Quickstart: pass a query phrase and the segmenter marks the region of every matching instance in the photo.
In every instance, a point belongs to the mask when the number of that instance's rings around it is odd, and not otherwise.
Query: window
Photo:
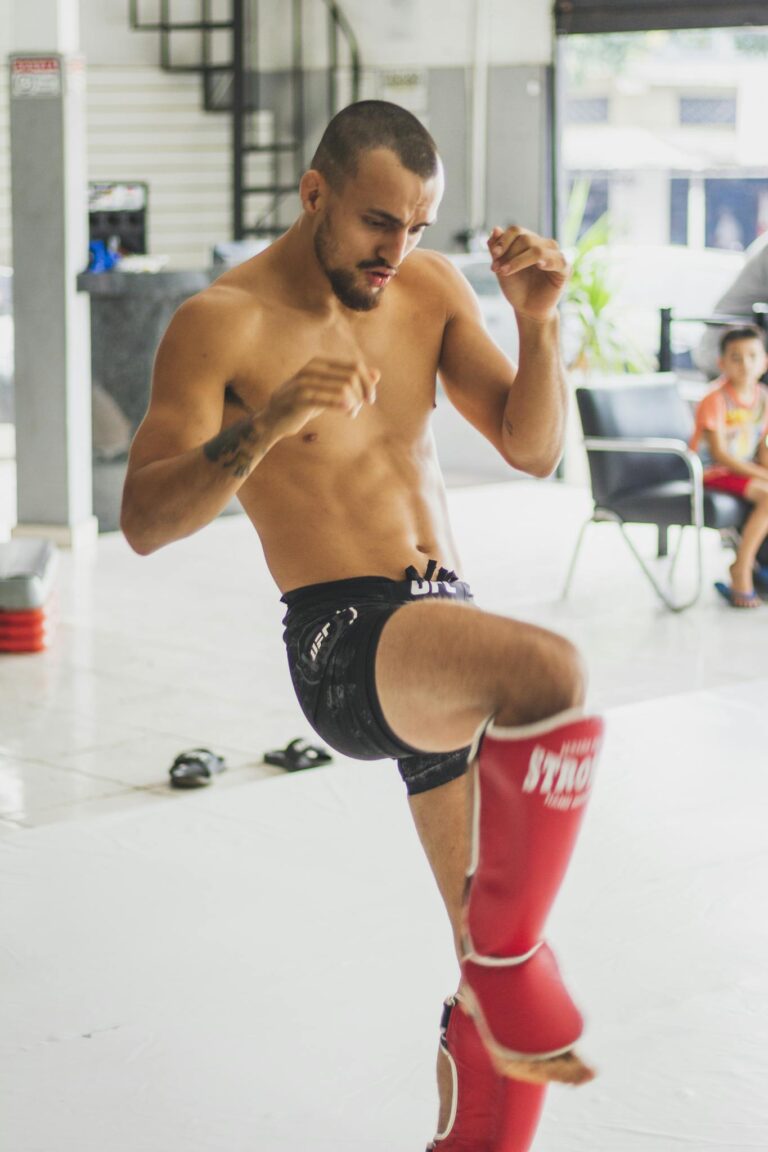
[[[688,207],[690,180],[686,178],[671,178],[670,183],[670,222],[669,235],[670,243],[674,245],[688,245],[689,211]]]
[[[737,101],[735,96],[719,97],[697,97],[681,96],[680,101],[680,121],[681,125],[718,126],[727,126],[736,127]]]
[[[707,315],[743,262],[743,251],[768,229],[768,134],[764,129],[768,99],[768,28],[703,28],[679,31],[631,32],[564,36],[560,38],[558,64],[560,234],[572,245],[606,212],[606,230],[596,229],[582,250],[605,267],[611,307],[618,322],[651,363],[657,351],[659,306],[669,304],[680,315]],[[646,5],[635,2],[631,10],[646,17]],[[689,331],[680,340],[698,340],[698,332]],[[609,15],[614,6],[606,2],[599,7]],[[588,244],[599,241],[594,257]]]
[[[609,101],[607,97],[596,97],[592,98],[580,98],[572,99],[566,107],[567,122],[577,124],[590,124],[607,123],[609,118]]]
[[[706,235],[705,242],[708,247],[737,251],[743,250],[757,236],[765,230],[765,210],[768,187],[768,179],[735,177],[728,179],[708,179],[704,180],[706,215],[705,221]]]
[[[589,182],[589,187],[582,217],[579,225],[577,239],[581,238],[596,221],[606,214],[609,208],[609,183],[607,179],[598,177],[592,177]],[[572,177],[569,181],[569,194],[573,194],[574,186],[576,182]]]

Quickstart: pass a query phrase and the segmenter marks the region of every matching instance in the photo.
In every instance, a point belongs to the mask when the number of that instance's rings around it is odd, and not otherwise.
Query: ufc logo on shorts
[[[330,621],[323,626],[323,627],[314,638],[310,651],[310,658],[315,661],[322,645],[325,639],[326,639],[331,627],[331,623]]]
[[[412,580],[411,583],[411,596],[436,595],[447,593],[453,595],[457,594],[456,590],[449,582],[441,581]]]
[[[314,662],[319,654],[320,650],[330,631],[336,617],[347,614],[347,623],[352,623],[357,619],[358,613],[353,606],[344,609],[338,610],[332,620],[327,622],[316,635],[313,640],[310,650],[310,659]]]

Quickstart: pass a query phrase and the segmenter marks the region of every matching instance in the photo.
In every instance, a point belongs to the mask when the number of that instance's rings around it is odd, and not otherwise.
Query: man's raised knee
[[[500,725],[524,725],[538,722],[564,711],[584,705],[587,679],[585,664],[578,649],[568,640],[554,633],[543,632],[537,638],[537,642],[525,662],[524,671],[512,661],[509,668],[512,679],[506,698],[499,706],[494,715]]]
[[[541,678],[542,684],[539,715],[533,720],[543,719],[561,712],[583,705],[586,694],[586,668],[579,650],[568,640],[552,633],[542,658],[545,664]]]

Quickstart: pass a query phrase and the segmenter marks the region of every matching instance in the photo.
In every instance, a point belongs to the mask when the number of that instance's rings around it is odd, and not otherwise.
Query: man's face
[[[731,341],[726,347],[720,359],[720,367],[723,374],[737,386],[746,385],[756,382],[766,371],[767,362],[766,353],[761,341],[755,337]]]
[[[360,156],[357,173],[349,178],[339,192],[330,191],[314,237],[315,254],[337,297],[346,307],[356,311],[369,311],[377,306],[384,290],[406,257],[418,243],[425,228],[434,221],[443,190],[442,170],[432,178],[424,180],[401,165],[395,154],[387,149],[374,149]]]

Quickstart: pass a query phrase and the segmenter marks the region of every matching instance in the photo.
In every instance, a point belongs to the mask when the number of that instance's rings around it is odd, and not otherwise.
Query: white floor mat
[[[332,767],[249,785],[182,795],[156,808],[22,830],[0,839],[2,910],[0,1053],[0,1141],[12,1152],[421,1152],[433,1131],[436,1104],[432,1073],[441,1000],[456,984],[449,932],[393,767],[379,764]],[[768,874],[768,681],[613,709],[591,814],[551,928],[568,977],[589,1019],[582,1051],[601,1069],[598,1081],[580,1090],[553,1089],[535,1148],[541,1152],[734,1152],[768,1149],[768,922],[764,906]]]

